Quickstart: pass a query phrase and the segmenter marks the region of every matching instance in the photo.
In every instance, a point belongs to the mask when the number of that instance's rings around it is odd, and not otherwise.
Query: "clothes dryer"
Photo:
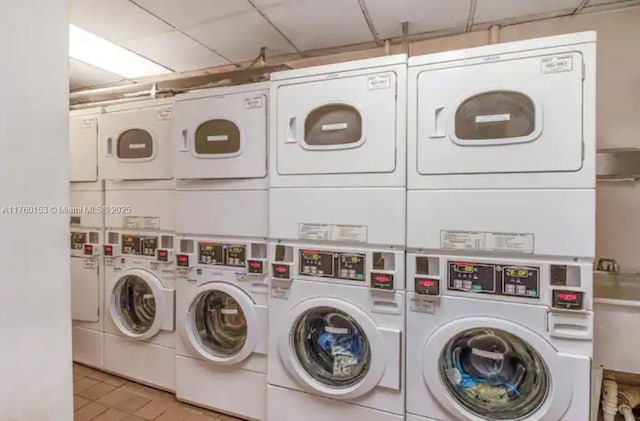
[[[72,334],[73,356],[74,361],[99,369],[103,369],[104,317],[103,304],[104,282],[104,269],[102,265],[101,251],[104,232],[104,215],[102,209],[104,202],[104,184],[98,173],[98,116],[103,110],[99,108],[70,112],[69,126],[70,130],[69,143],[70,173],[70,206],[61,207],[55,211],[68,213],[70,218],[70,241]]]
[[[355,248],[275,243],[270,246],[273,260],[269,312],[269,354],[267,408],[267,419],[279,421],[345,419],[380,421],[404,420],[404,360],[403,335],[405,322],[404,303],[404,252],[370,248]]]
[[[322,241],[404,246],[406,211],[406,54],[273,73],[270,92],[271,113],[269,161],[270,175],[270,237],[283,240]]]
[[[105,180],[161,180],[172,179],[172,144],[171,139],[173,98],[141,101],[106,107],[105,112],[99,119],[99,162],[101,174]]]
[[[267,304],[268,296],[266,244],[243,242],[236,239],[181,239],[180,249],[195,250],[195,253],[181,253],[177,255],[177,292],[176,321],[179,334],[176,351],[176,395],[177,399],[247,419],[266,420],[267,356]]]
[[[462,252],[525,254],[575,257],[593,259],[595,247],[595,134],[596,36],[593,31],[413,57],[409,61],[409,91],[416,93],[409,96],[408,139],[408,247],[432,250],[458,250]]]
[[[464,256],[437,256],[409,253],[407,260],[407,368],[407,385],[407,421],[454,421],[507,420],[568,421],[589,419],[593,344],[592,265],[571,260],[526,260]]]

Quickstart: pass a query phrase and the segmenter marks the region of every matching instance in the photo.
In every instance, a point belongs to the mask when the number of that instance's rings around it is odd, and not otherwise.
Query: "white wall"
[[[68,216],[21,214],[9,215],[2,211],[4,206],[19,205],[62,205],[68,203],[68,174],[67,135],[68,129],[67,0],[0,0],[0,82],[2,86],[0,108],[0,334],[0,421],[72,421],[72,391],[70,287],[68,260]]]

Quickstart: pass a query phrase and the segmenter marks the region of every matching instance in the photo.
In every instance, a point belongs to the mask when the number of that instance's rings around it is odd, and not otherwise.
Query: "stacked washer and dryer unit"
[[[267,419],[279,421],[345,419],[366,419],[372,421],[404,420],[405,414],[404,369],[405,283],[404,257],[406,206],[406,55],[400,55],[271,74],[270,101],[270,157],[269,256],[271,260]]]
[[[103,109],[89,109],[71,112],[69,123],[70,197],[71,211],[70,215],[71,297],[73,360],[79,363],[99,369],[104,369],[104,313],[103,304],[104,282],[104,270],[102,266],[101,252],[104,233],[104,217],[100,209],[104,204],[104,184],[98,171],[98,116]]]
[[[267,272],[268,198],[267,158],[268,83],[257,83],[239,86],[196,91],[176,97],[174,112],[174,169],[178,184],[176,226],[179,251],[176,258],[177,272],[177,328],[179,336],[175,358],[176,362],[177,399],[247,419],[266,420],[268,287]]]
[[[174,254],[173,250],[175,213],[175,183],[172,172],[171,120],[173,99],[161,99],[108,107],[99,119],[99,155],[101,172],[105,180],[105,205],[108,211],[105,216],[105,244],[103,249],[105,270],[104,307],[106,311],[104,347],[104,370],[158,388],[171,391],[175,390],[175,331],[174,327],[175,285]]]
[[[592,265],[595,249],[595,33],[581,33],[416,57],[409,60],[407,284],[407,367],[407,421],[480,420],[589,420],[590,378],[593,342]]]

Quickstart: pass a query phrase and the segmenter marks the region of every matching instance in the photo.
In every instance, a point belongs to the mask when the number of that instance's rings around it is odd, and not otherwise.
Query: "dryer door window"
[[[540,354],[523,340],[508,332],[497,329],[485,329],[479,328],[464,331],[452,338],[446,345],[439,359],[440,377],[447,390],[459,404],[469,411],[484,419],[491,420],[509,420],[525,418],[535,413],[544,402],[550,387],[550,382],[548,370]]]
[[[209,290],[199,294],[193,301],[189,312],[193,320],[192,326],[195,331],[194,335],[196,339],[205,350],[218,357],[229,357],[235,355],[243,349],[247,340],[248,328],[247,320],[240,304],[231,295],[219,290]]]
[[[128,275],[119,280],[114,290],[114,307],[120,322],[124,327],[132,333],[137,335],[146,333],[152,326],[156,317],[156,302],[153,291],[148,283],[143,279],[135,275]]]
[[[317,381],[333,388],[348,388],[362,381],[367,374],[371,365],[371,347],[364,331],[357,321],[346,313],[333,307],[315,307],[303,313],[294,324],[292,334],[293,346],[297,359],[304,370]]]
[[[123,159],[142,159],[151,157],[153,154],[153,139],[150,133],[141,129],[131,129],[122,133],[118,138],[117,149],[116,153],[118,158]]]
[[[522,93],[511,91],[494,91],[475,95],[463,101],[455,112],[455,136],[462,140],[499,140],[530,137],[536,131],[536,106],[532,99]]]
[[[195,142],[194,149],[196,154],[214,157],[220,157],[227,156],[239,153],[241,148],[241,135],[239,127],[234,123],[228,120],[220,119],[206,121],[197,128],[195,135]]]
[[[344,146],[349,147],[362,141],[363,137],[362,122],[362,117],[359,111],[354,107],[344,104],[332,104],[318,107],[306,116],[305,125],[304,145],[309,148],[336,147]]]

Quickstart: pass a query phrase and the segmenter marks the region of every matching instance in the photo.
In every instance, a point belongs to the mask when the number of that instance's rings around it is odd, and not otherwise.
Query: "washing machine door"
[[[178,145],[174,155],[175,167],[175,177],[181,179],[195,179],[262,178],[267,176],[267,100],[265,92],[247,92],[194,99],[179,100],[174,106],[174,138]]]
[[[150,107],[124,111],[114,111],[100,116],[99,120],[101,129],[99,138],[101,167],[104,179],[129,180],[147,180],[172,179],[171,140],[171,106],[160,107]]]
[[[558,55],[534,53],[494,61],[478,59],[472,62],[426,67],[417,74],[418,105],[416,110],[418,123],[417,144],[417,170],[422,175],[536,172],[563,172],[578,171],[582,166],[583,101],[582,56],[579,52],[569,52]]]
[[[173,323],[174,291],[164,288],[161,281],[153,273],[140,269],[130,269],[118,275],[109,292],[110,300],[110,309],[112,320],[121,333],[134,339],[146,340],[156,335],[162,330],[173,330]]]
[[[473,421],[486,420],[516,420],[557,421],[565,414],[572,400],[572,375],[559,353],[544,339],[532,331],[517,324],[505,320],[485,317],[457,319],[438,329],[428,340],[423,350],[422,359],[423,378],[431,393],[456,419]]]
[[[399,140],[396,133],[397,105],[397,75],[392,70],[359,75],[287,84],[278,87],[277,112],[277,170],[280,175],[382,173],[394,172],[396,166],[396,151]]]
[[[205,359],[221,365],[231,365],[244,361],[254,352],[259,341],[259,317],[252,299],[243,291],[235,286],[223,283],[210,283],[202,286],[197,289],[190,302],[186,316],[184,334],[192,349]]]
[[[333,398],[349,399],[364,395],[379,385],[385,370],[387,352],[382,334],[373,320],[359,308],[343,300],[318,298],[304,301],[291,308],[279,336],[279,355],[291,375],[304,387],[314,393]]]

